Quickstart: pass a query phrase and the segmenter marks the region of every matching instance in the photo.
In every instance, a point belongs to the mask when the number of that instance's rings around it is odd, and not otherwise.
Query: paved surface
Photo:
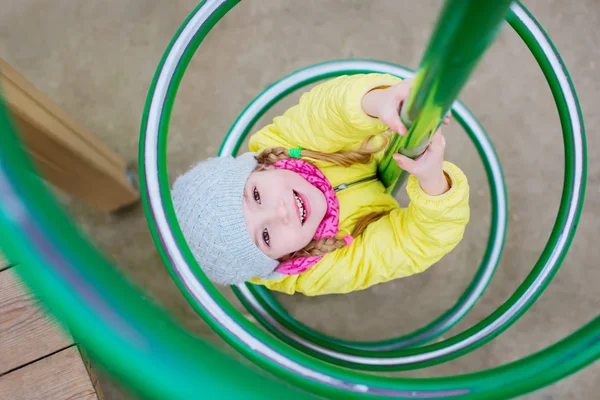
[[[333,1],[242,1],[213,31],[189,67],[175,105],[168,153],[170,173],[175,176],[196,160],[215,155],[222,137],[239,112],[266,85],[296,69],[316,62],[345,57],[375,58],[416,67],[440,6],[438,1]],[[192,0],[141,0],[74,3],[66,0],[6,0],[0,18],[0,54],[66,110],[125,158],[136,161],[139,124],[147,90],[156,66],[173,33],[196,3]],[[468,317],[450,335],[471,326],[501,305],[523,280],[543,249],[556,215],[562,186],[563,160],[559,123],[549,89],[529,52],[510,28],[505,29],[483,60],[461,97],[473,110],[492,137],[504,167],[510,202],[509,232],[502,260],[492,285]],[[546,347],[593,318],[600,307],[597,234],[600,215],[600,176],[597,103],[600,54],[600,2],[596,0],[563,1],[555,0],[525,1],[548,31],[564,58],[578,91],[589,136],[589,179],[585,209],[572,249],[550,287],[529,312],[502,336],[465,357],[440,366],[406,374],[412,376],[430,376],[465,373],[506,363]],[[461,130],[455,126],[447,130],[448,158],[463,167],[472,186],[472,219],[462,243],[451,255],[422,275],[379,286],[351,295],[314,298],[282,296],[282,302],[297,318],[326,333],[350,339],[377,339],[409,332],[442,313],[465,290],[481,259],[489,226],[489,196],[484,172],[476,153]],[[206,335],[207,328],[189,308],[164,269],[151,240],[141,207],[116,216],[104,215],[65,198],[66,205],[94,239],[134,279],[174,313],[189,328]],[[592,399],[600,390],[598,363],[556,384],[529,395],[527,399]],[[107,399],[131,398],[105,378],[102,382]],[[276,109],[281,112],[295,97]]]

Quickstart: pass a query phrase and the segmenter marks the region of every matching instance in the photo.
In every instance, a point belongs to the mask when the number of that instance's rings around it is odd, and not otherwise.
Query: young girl
[[[199,163],[174,182],[173,201],[180,225],[193,254],[209,279],[218,284],[236,284],[248,281],[290,294],[300,292],[310,296],[361,290],[376,284],[422,272],[452,250],[462,238],[469,216],[469,189],[466,177],[457,166],[443,161],[445,142],[439,130],[427,150],[417,161],[395,154],[396,163],[411,175],[406,187],[410,200],[408,208],[401,208],[376,177],[377,166],[387,142],[385,133],[392,130],[404,135],[407,131],[399,119],[398,111],[409,90],[410,83],[388,75],[369,74],[339,77],[317,86],[301,97],[300,102],[250,138],[250,152],[236,158],[230,157],[215,158]]]

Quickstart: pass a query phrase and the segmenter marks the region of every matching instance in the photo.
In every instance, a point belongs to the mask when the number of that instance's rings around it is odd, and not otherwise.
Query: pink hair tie
[[[350,246],[354,239],[351,235],[348,235],[344,237],[343,240],[344,241],[346,246]]]

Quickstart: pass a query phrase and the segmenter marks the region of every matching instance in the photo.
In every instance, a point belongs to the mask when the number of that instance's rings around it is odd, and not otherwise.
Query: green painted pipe
[[[401,111],[401,119],[409,130],[407,136],[394,135],[378,170],[379,178],[390,192],[406,180],[406,173],[401,170],[393,159],[394,153],[400,153],[415,159],[424,152],[429,144],[430,139],[468,79],[480,58],[494,39],[508,12],[512,0],[495,0],[491,1],[473,0],[447,0],[438,19],[434,33],[431,37],[415,78],[411,92]]]

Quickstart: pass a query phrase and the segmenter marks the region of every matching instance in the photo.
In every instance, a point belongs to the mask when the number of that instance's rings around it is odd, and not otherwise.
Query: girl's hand
[[[421,188],[428,194],[434,196],[441,195],[449,190],[450,186],[443,170],[443,166],[445,146],[445,140],[439,128],[433,138],[431,143],[425,152],[415,160],[409,158],[400,154],[396,154],[393,156],[399,167],[418,178]]]
[[[406,79],[393,86],[382,89],[376,89],[372,90],[365,95],[362,100],[362,108],[365,113],[380,120],[388,126],[392,130],[403,136],[407,134],[407,129],[400,119],[399,111],[404,101],[408,96],[412,84],[412,80]],[[450,121],[450,117],[448,114],[444,119],[443,124],[448,125]]]

